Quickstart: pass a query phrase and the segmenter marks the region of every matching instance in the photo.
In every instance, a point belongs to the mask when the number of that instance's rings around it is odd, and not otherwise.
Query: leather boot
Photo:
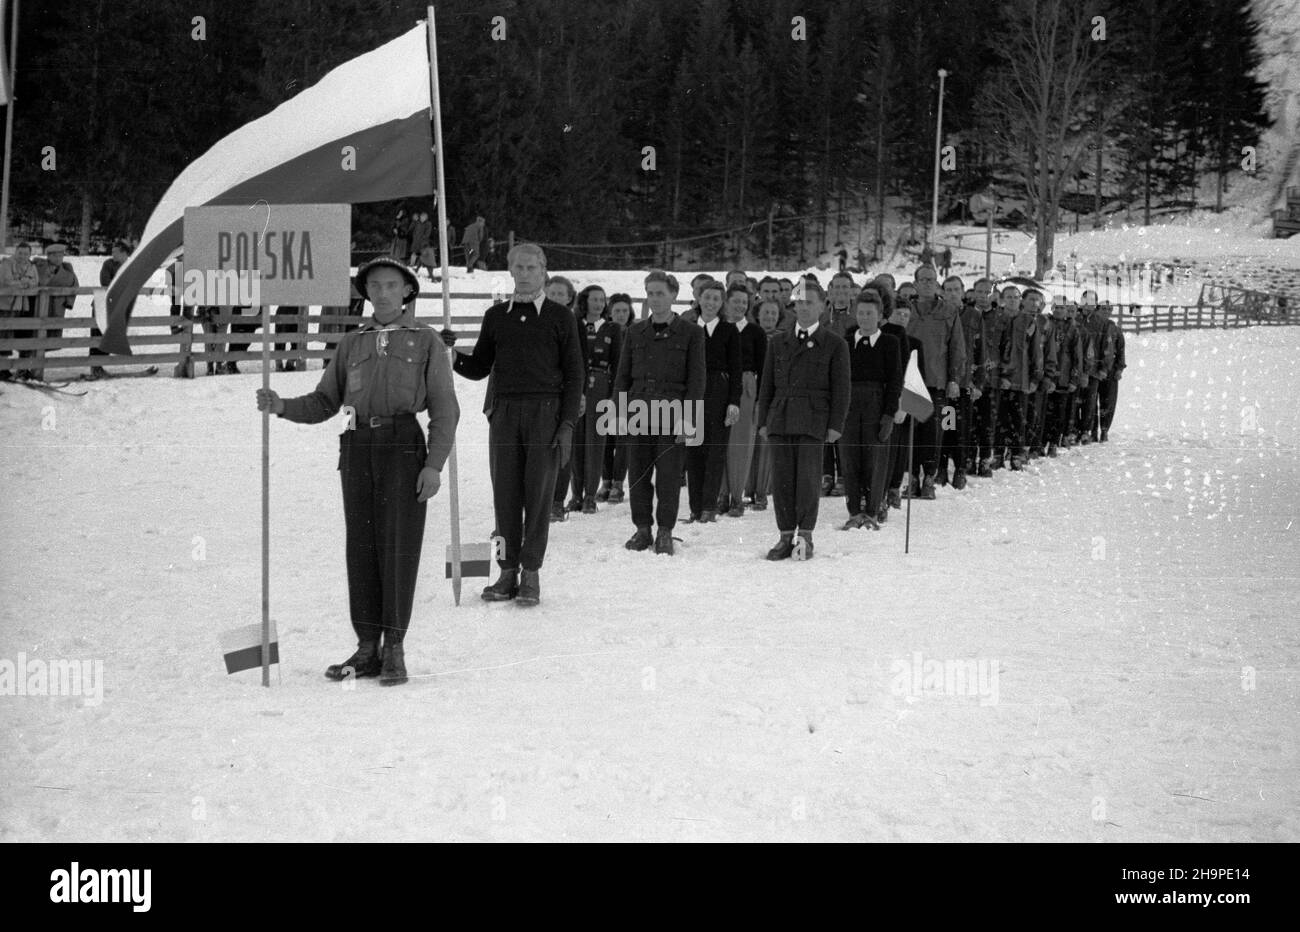
[[[767,495],[762,493],[755,493],[751,507],[757,511],[763,511],[767,509],[768,505]]]
[[[772,561],[777,561],[791,558],[793,551],[793,532],[781,532],[779,541],[771,548],[765,558]]]
[[[624,499],[623,481],[619,480],[614,482],[608,494],[608,501],[611,503],[621,503]]]
[[[897,509],[901,508],[901,494],[899,488],[891,488],[888,492],[887,499],[888,507]]]
[[[705,509],[699,517],[699,523],[716,523],[717,519],[717,515],[716,511]]]
[[[935,481],[933,476],[927,475],[923,482],[920,490],[919,497],[924,500],[934,500],[936,496],[935,493]]]
[[[359,642],[357,650],[346,660],[339,664],[330,665],[325,672],[326,677],[332,680],[342,680],[350,678],[374,677],[380,675],[381,667],[378,642]]]
[[[654,545],[655,554],[665,554],[670,556],[674,555],[674,549],[671,529],[660,527],[656,535]]]
[[[951,483],[953,489],[959,491],[965,488],[967,484],[967,475],[964,469],[958,469],[953,475]]]
[[[814,549],[811,531],[804,531],[800,530],[798,535],[803,545],[803,561],[809,560],[813,557]]]
[[[882,499],[880,506],[875,516],[876,520],[879,524],[885,523],[888,519],[889,512],[890,508],[887,500]]]
[[[638,527],[634,535],[625,544],[626,549],[639,552],[649,549],[654,545],[654,540],[649,527]]]
[[[382,669],[380,675],[380,685],[385,686],[403,685],[408,679],[404,661],[404,652],[402,643],[384,645],[382,658]]]
[[[601,485],[596,494],[595,498],[597,502],[608,502],[611,490],[611,480],[602,480]]]
[[[525,569],[521,571],[518,592],[516,600],[518,606],[534,606],[540,603],[540,592],[539,571]]]
[[[979,465],[978,476],[982,478],[992,478],[992,457],[986,457],[981,460]]]
[[[586,496],[583,500],[581,508],[581,513],[586,514],[596,514],[598,510],[594,496]]]
[[[482,599],[486,601],[508,601],[516,598],[519,590],[518,577],[519,573],[518,569],[506,569],[502,568],[496,582],[484,588],[482,592]]]

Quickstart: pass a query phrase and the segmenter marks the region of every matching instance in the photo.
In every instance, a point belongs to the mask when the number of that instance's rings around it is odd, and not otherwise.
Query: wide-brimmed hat
[[[354,284],[358,293],[363,296],[367,295],[366,282],[369,272],[375,268],[382,267],[394,268],[402,274],[405,281],[412,289],[412,296],[402,303],[409,303],[414,300],[420,289],[418,280],[414,272],[401,261],[386,256],[373,259],[360,266],[354,279]]]

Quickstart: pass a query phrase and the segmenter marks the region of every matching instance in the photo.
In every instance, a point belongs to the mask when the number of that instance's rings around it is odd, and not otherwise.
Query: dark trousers
[[[686,445],[676,442],[676,436],[637,435],[619,438],[626,444],[628,460],[629,495],[633,522],[636,527],[650,527],[657,522],[660,529],[672,529],[675,525],[678,513]]]
[[[814,530],[817,521],[825,440],[807,436],[769,434],[772,452],[773,470],[773,505],[779,531],[783,533]]]
[[[539,570],[543,564],[549,535],[549,506],[556,482],[559,451],[551,447],[559,421],[559,399],[503,397],[497,395],[489,420],[489,451],[497,532],[504,538],[506,558],[498,563],[504,569]]]
[[[246,334],[256,332],[261,326],[261,316],[259,312],[251,323],[230,323],[230,334],[242,333]],[[243,352],[249,348],[249,343],[236,344],[230,343],[227,348],[232,352]],[[231,313],[235,316],[242,316],[244,310],[239,307],[231,307]]]
[[[1044,432],[1049,400],[1049,394],[1045,386],[1041,382],[1038,389],[1027,396],[1031,406],[1027,421],[1027,431],[1026,444],[1031,449],[1041,447],[1045,444],[1044,437]]]
[[[971,455],[977,466],[979,460],[992,457],[996,427],[998,389],[988,389],[972,405],[972,425],[970,433],[970,445]]]
[[[1095,440],[1097,436],[1097,408],[1100,380],[1094,377],[1089,377],[1086,390],[1082,391],[1081,404],[1081,410],[1079,416],[1078,429],[1081,434],[1088,434]]]
[[[879,441],[880,421],[882,416],[884,385],[879,382],[853,382],[846,426],[842,436],[838,442],[844,482],[846,506],[851,517],[860,514],[875,515],[884,496],[889,471],[892,434],[890,440]]]
[[[1101,430],[1108,431],[1113,421],[1117,403],[1118,379],[1113,376],[1101,381],[1099,385],[1100,426]]]
[[[343,493],[346,533],[346,559],[351,620],[359,642],[378,642],[382,633],[389,644],[401,643],[409,625],[421,552],[427,505],[417,500],[416,482],[427,456],[424,433],[414,415],[400,418],[393,426],[377,428],[359,427],[341,434],[339,466]]]
[[[597,430],[600,420],[597,404],[609,397],[610,377],[607,370],[597,369],[590,372],[586,394],[586,412],[576,426],[574,437],[572,488],[574,498],[581,500],[587,497],[594,497],[599,488],[603,463],[605,458],[606,437]]]
[[[627,444],[625,437],[613,435],[606,438],[604,457],[603,478],[607,480],[621,482],[625,479],[628,467]]]
[[[822,470],[824,476],[829,476],[833,480],[843,478],[843,473],[836,467],[840,466],[837,444],[827,442],[824,446]]]
[[[1057,390],[1048,396],[1048,409],[1045,428],[1044,444],[1059,446],[1065,433],[1067,432],[1074,401],[1075,392]]]
[[[725,470],[730,428],[725,425],[729,380],[721,371],[708,371],[704,403],[703,443],[686,449],[686,464],[689,505],[692,515],[698,515],[704,510],[715,510]]]
[[[1025,416],[1029,394],[1013,389],[1002,390],[999,402],[999,413],[998,448],[1014,455],[1023,455],[1025,444]]]
[[[910,415],[904,418],[901,424],[895,423],[891,438],[890,445],[889,487],[897,489],[900,485],[908,468],[908,449],[909,435],[913,436],[912,419]]]
[[[952,462],[955,472],[965,471],[970,459],[973,455],[971,439],[972,404],[969,389],[963,389],[957,399],[944,401],[946,405],[951,405],[954,410],[954,429],[941,431],[941,450],[939,460],[940,467],[946,470],[948,462]]]
[[[941,389],[927,387],[934,408],[932,416],[924,422],[918,423],[915,430],[915,447],[913,461],[913,474],[919,476],[923,468],[926,474],[933,475],[937,472],[943,432],[941,428],[944,406],[950,403]]]

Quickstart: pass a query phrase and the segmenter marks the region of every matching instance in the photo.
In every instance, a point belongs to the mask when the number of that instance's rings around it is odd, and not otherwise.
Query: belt
[[[359,429],[376,429],[395,426],[399,423],[407,419],[415,419],[414,413],[403,413],[391,416],[372,416],[365,420],[359,419],[356,428]]]

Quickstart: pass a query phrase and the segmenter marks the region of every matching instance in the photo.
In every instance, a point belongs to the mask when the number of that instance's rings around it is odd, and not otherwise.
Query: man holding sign
[[[257,390],[258,408],[299,423],[320,423],[332,417],[345,405],[351,410],[349,424],[340,438],[339,466],[343,487],[350,608],[359,648],[349,659],[326,670],[327,678],[379,676],[382,685],[397,685],[407,680],[402,643],[410,621],[428,501],[440,489],[442,469],[453,445],[459,410],[444,349],[434,330],[414,320],[414,301],[419,289],[415,275],[399,261],[384,257],[365,264],[358,271],[354,285],[374,305],[373,319],[343,336],[314,393],[285,400],[269,389]],[[415,415],[420,409],[429,412],[428,443]]]

